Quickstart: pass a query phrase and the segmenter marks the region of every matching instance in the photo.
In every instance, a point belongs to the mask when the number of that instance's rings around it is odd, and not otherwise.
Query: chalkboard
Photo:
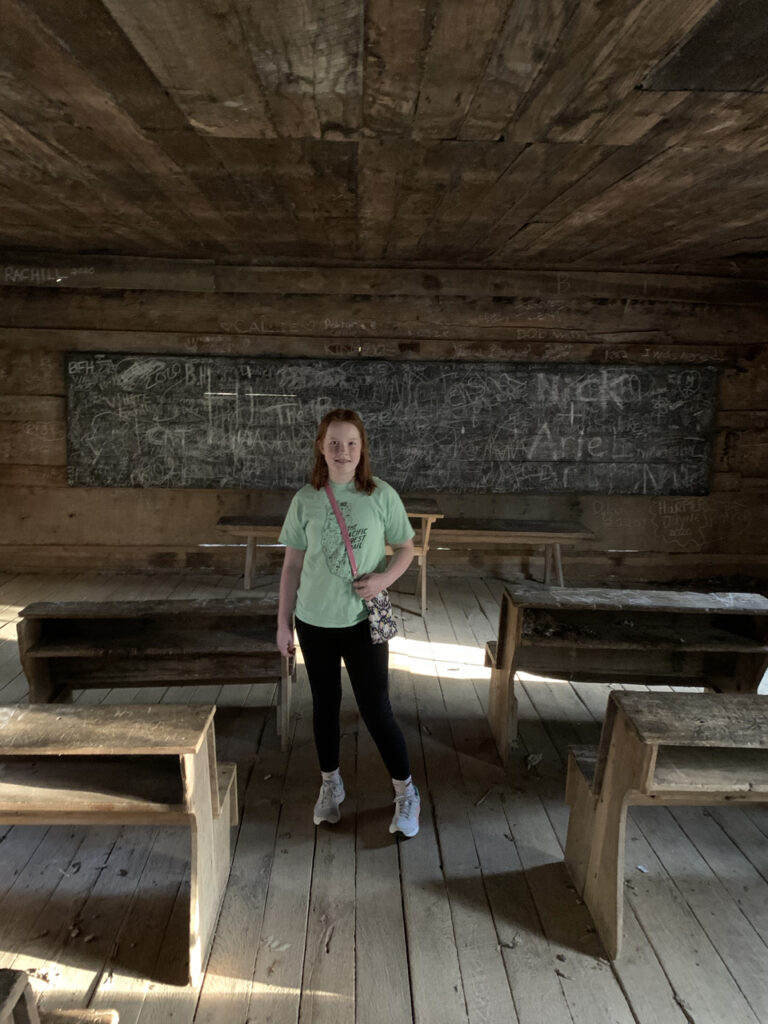
[[[511,493],[700,494],[707,493],[718,369],[713,366],[605,366],[601,365],[157,356],[77,353],[67,356],[68,479],[72,486],[295,489],[308,480],[316,424],[329,409],[340,406],[358,409],[369,431],[374,472],[404,492]]]

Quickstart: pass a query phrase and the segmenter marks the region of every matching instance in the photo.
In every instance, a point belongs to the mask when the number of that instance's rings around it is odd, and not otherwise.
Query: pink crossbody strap
[[[325,489],[339,525],[346,548],[354,579],[358,575],[356,563],[347,526],[337,501],[329,484],[325,484]]]

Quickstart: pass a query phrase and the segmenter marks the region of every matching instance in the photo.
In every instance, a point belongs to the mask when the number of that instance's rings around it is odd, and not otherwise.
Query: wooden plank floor
[[[290,750],[281,754],[268,687],[231,686],[83,692],[76,699],[89,702],[216,702],[219,756],[238,763],[241,809],[231,874],[207,971],[198,989],[178,985],[188,883],[185,829],[0,827],[0,966],[27,969],[44,1008],[85,1006],[119,1009],[121,1024],[262,1024],[544,1024],[755,1024],[768,1018],[768,808],[635,808],[627,827],[625,953],[614,965],[605,959],[586,909],[577,897],[561,862],[569,811],[563,800],[567,744],[597,740],[607,687],[526,679],[520,687],[520,748],[512,768],[502,771],[485,719],[488,674],[482,666],[484,641],[495,635],[501,582],[466,577],[433,581],[427,619],[403,610],[401,635],[392,645],[392,692],[423,798],[422,829],[417,839],[398,843],[387,832],[392,809],[389,779],[348,696],[343,705],[342,769],[348,794],[339,826],[315,829],[310,818],[318,782],[306,682],[300,668]],[[0,575],[0,705],[26,701],[26,687],[14,641],[18,609],[33,600],[242,596],[240,577],[207,575]],[[259,590],[274,597],[277,580],[261,578]],[[402,595],[403,607],[415,609],[415,598]]]

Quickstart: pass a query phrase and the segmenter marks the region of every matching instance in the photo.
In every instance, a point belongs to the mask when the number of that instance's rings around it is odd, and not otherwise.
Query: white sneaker
[[[340,778],[339,781],[324,780],[321,786],[319,796],[314,808],[314,824],[318,825],[322,823],[336,824],[340,819],[340,811],[339,806],[345,799],[345,792],[343,784]]]
[[[393,834],[399,833],[405,837],[410,838],[416,835],[419,830],[420,796],[417,786],[413,785],[404,793],[395,797],[395,812],[388,831]]]

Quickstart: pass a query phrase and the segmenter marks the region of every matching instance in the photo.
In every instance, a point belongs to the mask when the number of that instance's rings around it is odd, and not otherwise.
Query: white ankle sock
[[[396,795],[402,795],[409,791],[410,788],[413,787],[412,777],[410,776],[404,780],[397,780],[393,778],[392,781]]]
[[[338,783],[341,782],[340,770],[338,768],[330,772],[321,772],[321,774],[323,781],[330,781],[334,783]]]

